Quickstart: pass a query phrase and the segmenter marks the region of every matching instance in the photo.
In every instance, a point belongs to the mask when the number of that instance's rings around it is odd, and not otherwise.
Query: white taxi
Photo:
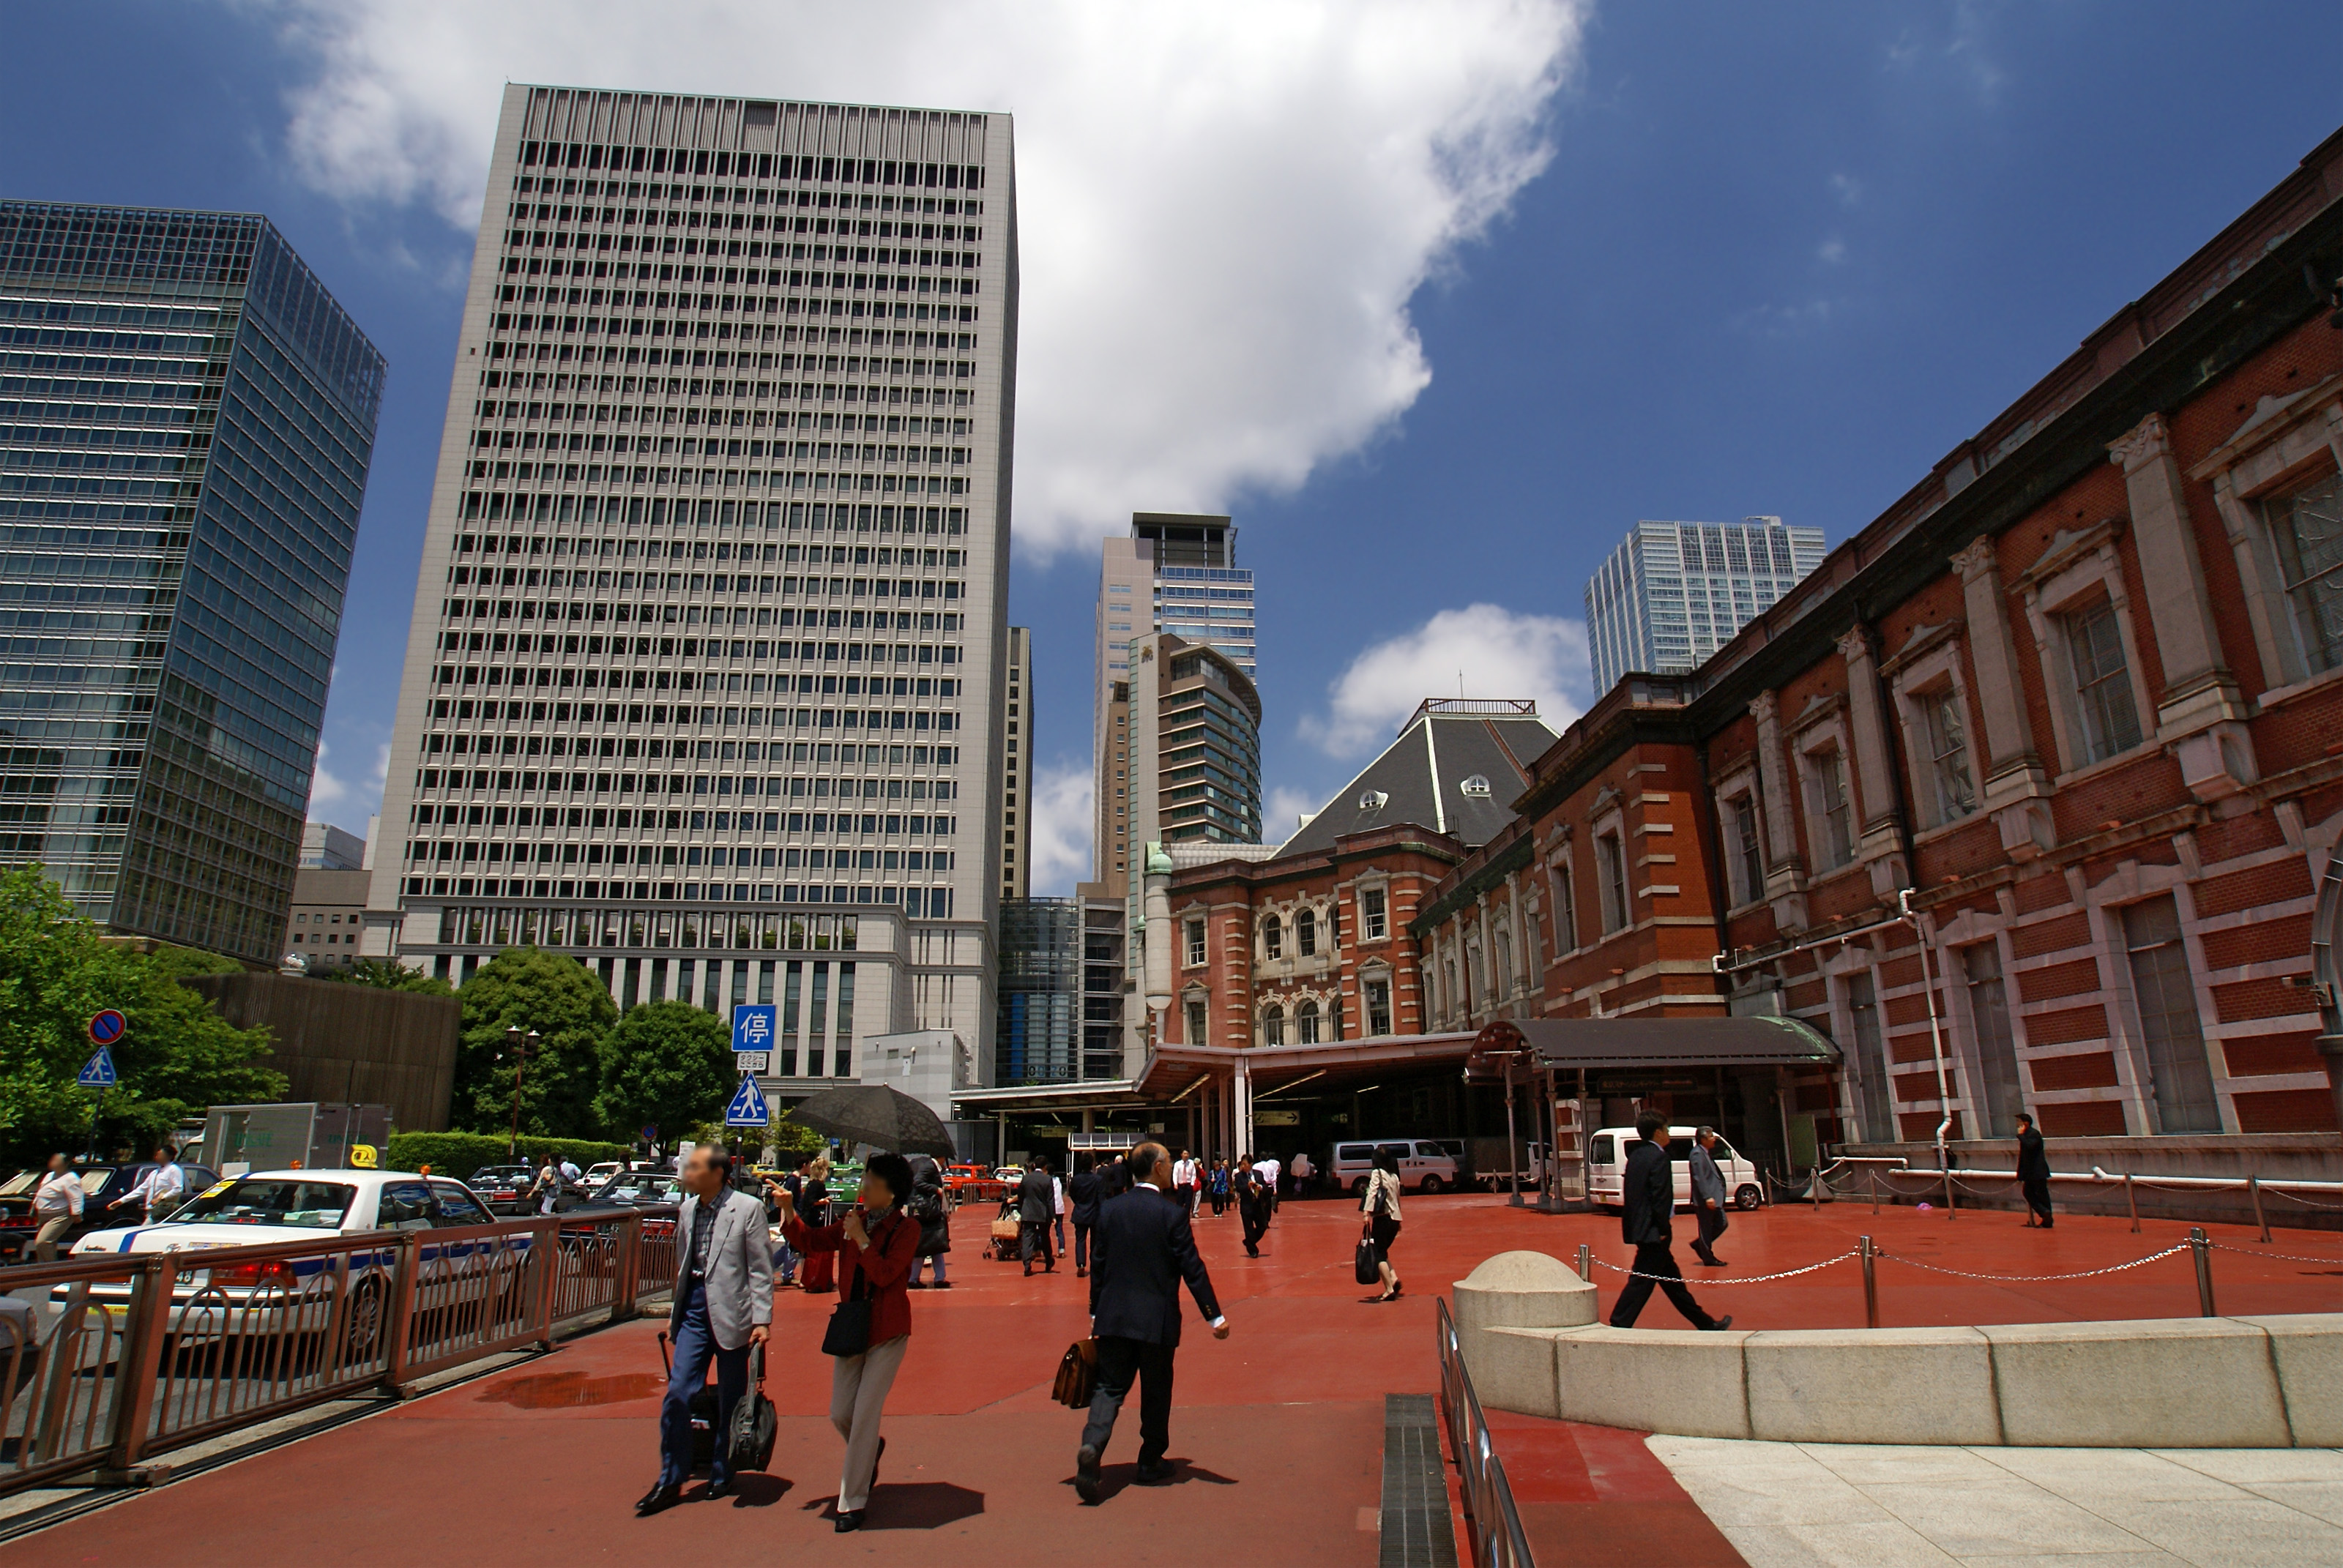
[[[498,1222],[474,1193],[453,1179],[378,1170],[320,1169],[261,1171],[216,1182],[198,1192],[161,1222],[93,1231],[76,1241],[71,1255],[190,1253],[382,1231],[428,1231],[487,1226]],[[271,1332],[323,1331],[330,1323],[340,1254],[320,1249],[319,1254],[207,1269],[189,1259],[176,1275],[169,1333],[182,1341]],[[367,1356],[380,1343],[396,1251],[388,1247],[348,1253],[348,1302],[344,1342],[350,1353]],[[530,1239],[524,1233],[422,1243],[420,1298],[440,1292],[453,1277],[505,1263],[501,1271],[516,1282]],[[52,1304],[71,1305],[77,1291],[85,1305],[120,1315],[127,1311],[133,1287],[126,1280],[55,1287]]]

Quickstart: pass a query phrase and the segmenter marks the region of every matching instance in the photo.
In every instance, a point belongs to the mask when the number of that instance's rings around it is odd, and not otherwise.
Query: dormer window
[[[1461,794],[1469,798],[1489,798],[1492,793],[1492,787],[1489,779],[1483,775],[1475,774],[1463,779],[1459,785]]]
[[[1373,812],[1380,810],[1388,801],[1387,792],[1371,789],[1362,793],[1358,799],[1359,809],[1363,812]]]

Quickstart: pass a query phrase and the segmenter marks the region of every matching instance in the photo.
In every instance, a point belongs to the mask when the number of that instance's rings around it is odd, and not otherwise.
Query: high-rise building
[[[377,861],[376,904],[402,910],[402,957],[461,981],[504,943],[536,942],[593,965],[621,1005],[673,996],[710,1007],[776,1000],[781,1032],[767,1088],[786,1102],[857,1072],[857,1047],[883,1033],[950,1030],[986,1075],[992,1057],[1010,476],[1018,276],[1011,123],[1006,115],[510,85],[502,103],[427,533]]]
[[[1094,688],[1094,878],[1121,896],[1130,861],[1127,763],[1121,757],[1134,638],[1162,631],[1218,650],[1251,682],[1256,671],[1254,575],[1235,566],[1235,528],[1227,516],[1134,512],[1130,538],[1104,540],[1096,617]]]
[[[1778,517],[1758,516],[1734,524],[1640,521],[1588,582],[1584,600],[1595,696],[1600,697],[1631,670],[1654,674],[1687,672],[1722,648],[1755,616],[1773,605],[1825,558],[1825,536],[1819,528],[1785,526]]]
[[[331,824],[310,822],[305,825],[299,860],[299,868],[343,871],[365,869],[367,841]]]
[[[1003,900],[1000,914],[1000,971],[994,1084],[1006,1085],[1064,1081],[1081,1076],[1078,1051],[1081,1005],[1083,910],[1079,899]]]
[[[1003,730],[999,750],[1001,760],[1001,898],[1005,901],[1029,897],[1031,845],[1030,743],[1033,732],[1031,705],[1032,699],[1031,629],[1013,626],[1008,629]]]
[[[384,358],[267,220],[256,216],[0,201],[0,339],[14,348],[0,392],[0,652],[11,667],[0,698],[0,862],[40,864],[84,914],[109,927],[267,963],[280,957],[383,384]]]

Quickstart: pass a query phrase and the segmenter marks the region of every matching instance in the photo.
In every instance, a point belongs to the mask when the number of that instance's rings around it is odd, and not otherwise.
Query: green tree
[[[455,995],[455,989],[443,978],[407,967],[394,960],[377,958],[366,958],[346,966],[328,966],[308,975],[309,979],[444,996]]]
[[[121,1143],[150,1147],[180,1121],[216,1103],[266,1101],[282,1097],[287,1081],[265,1064],[268,1045],[266,1031],[237,1030],[217,1016],[200,995],[176,983],[179,974],[213,971],[226,961],[186,949],[166,949],[151,955],[105,940],[35,867],[0,873],[0,1160],[25,1163],[55,1149],[76,1150],[95,1140],[105,1151]],[[128,1030],[112,1048],[119,1084],[101,1093],[80,1089],[75,1079],[92,1050],[85,1030],[89,1017],[109,1006],[125,1013]]]
[[[657,1125],[663,1142],[672,1143],[683,1130],[715,1115],[719,1120],[735,1088],[729,1030],[713,1015],[685,1001],[646,1002],[630,1010],[611,1033],[604,1050],[601,1089],[596,1106],[608,1136],[638,1137],[644,1124]]]
[[[473,1131],[496,1134],[510,1128],[516,1064],[507,1042],[508,1029],[536,1030],[541,1037],[529,1051],[520,1082],[520,1126],[525,1134],[593,1138],[599,1130],[593,1105],[600,1080],[603,1045],[618,1013],[598,978],[578,960],[533,947],[506,948],[457,991],[463,1009],[453,1116]]]

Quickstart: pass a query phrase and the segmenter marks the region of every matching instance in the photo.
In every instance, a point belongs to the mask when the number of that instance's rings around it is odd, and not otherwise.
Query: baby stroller
[[[1014,1261],[1018,1258],[1021,1234],[1021,1224],[1015,1197],[1004,1196],[997,1214],[990,1224],[991,1255],[999,1261]]]

